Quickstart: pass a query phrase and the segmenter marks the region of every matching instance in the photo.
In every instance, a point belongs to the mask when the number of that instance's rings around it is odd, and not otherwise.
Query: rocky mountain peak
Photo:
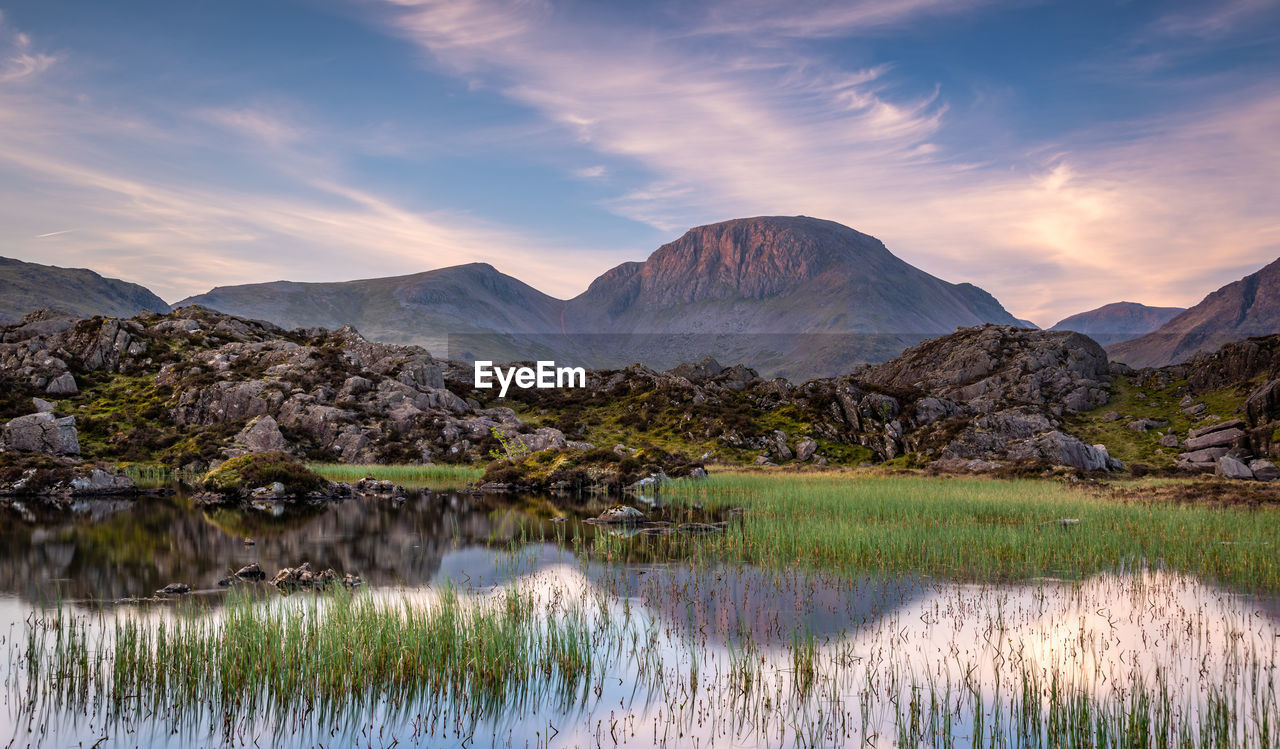
[[[645,263],[617,267],[617,277],[635,279],[637,295],[648,305],[665,305],[731,298],[763,299],[792,291],[803,282],[814,279],[830,269],[853,261],[877,265],[896,260],[879,240],[834,222],[800,216],[745,218],[696,227],[655,251]]]

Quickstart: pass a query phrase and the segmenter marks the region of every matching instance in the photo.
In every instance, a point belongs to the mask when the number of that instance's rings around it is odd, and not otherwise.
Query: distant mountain
[[[712,355],[724,361],[747,363],[768,374],[802,378],[845,373],[859,363],[885,360],[919,341],[981,323],[1020,324],[990,294],[970,284],[952,284],[929,275],[894,256],[878,239],[833,222],[803,217],[757,217],[698,227],[654,252],[645,262],[626,262],[599,276],[582,295],[567,301],[556,300],[486,265],[476,264],[393,278],[323,284],[282,282],[218,288],[177,304],[198,304],[227,313],[268,320],[288,327],[335,327],[350,323],[371,339],[400,343],[420,343],[452,358],[556,358],[585,366],[609,367],[638,362],[662,368]]]
[[[1107,351],[1111,359],[1136,367],[1161,366],[1182,362],[1199,352],[1213,352],[1226,343],[1250,337],[1280,333],[1280,260],[1276,260],[1258,271],[1213,292],[1196,305],[1178,315],[1156,330],[1138,338],[1109,346]]]
[[[1019,324],[992,296],[972,284],[952,284],[932,276],[895,257],[880,240],[834,222],[805,217],[756,217],[698,227],[654,252],[644,263],[627,262],[603,274],[583,294],[569,302],[565,318],[569,332],[610,333],[643,360],[666,366],[712,354],[723,360],[747,363],[770,374],[801,378],[844,373],[859,363],[885,360],[921,340],[981,323]]]
[[[237,316],[265,320],[289,328],[353,326],[369,339],[391,343],[421,345],[442,356],[449,353],[450,337],[465,337],[475,345],[497,333],[498,350],[494,357],[525,357],[539,353],[511,340],[558,332],[565,302],[550,297],[482,262],[402,276],[342,282],[306,283],[285,281],[221,287],[177,302],[174,307],[198,305]]]
[[[63,268],[0,257],[0,323],[16,322],[29,313],[43,308],[54,308],[85,317],[100,315],[119,317],[131,317],[144,310],[166,313],[172,310],[168,304],[143,286],[102,276],[90,270]]]
[[[1068,317],[1049,328],[1054,331],[1070,331],[1085,334],[1104,346],[1133,339],[1157,329],[1186,309],[1178,307],[1154,307],[1132,302],[1116,302]]]

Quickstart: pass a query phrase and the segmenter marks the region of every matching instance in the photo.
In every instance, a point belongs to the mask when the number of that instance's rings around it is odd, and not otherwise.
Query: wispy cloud
[[[216,128],[174,128],[73,93],[75,87],[18,87],[0,85],[0,223],[7,227],[0,252],[55,264],[92,267],[104,273],[143,282],[170,301],[220,285],[277,279],[335,280],[416,272],[452,264],[484,260],[550,292],[570,296],[587,284],[592,264],[604,268],[610,261],[600,252],[581,253],[595,262],[574,264],[582,278],[565,272],[563,260],[573,252],[455,210],[414,211],[347,178],[336,161],[312,154],[349,145],[350,141],[326,142],[278,111],[248,106],[169,111],[170,117],[212,123]],[[65,223],[70,213],[82,228],[48,232],[50,224]],[[37,58],[28,37],[16,33],[21,47]],[[236,145],[246,137],[262,147],[246,150]]]
[[[1016,313],[1046,324],[1088,306],[1131,297],[1158,304],[1188,304],[1222,280],[1223,269],[1262,263],[1280,254],[1273,209],[1280,172],[1273,134],[1280,131],[1280,90],[1256,89],[1246,104],[1234,96],[1203,102],[1192,115],[1121,125],[1128,138],[1119,145],[1084,133],[1051,143],[1028,143],[997,167],[968,163],[938,144],[949,119],[946,98],[939,90],[925,97],[900,94],[888,64],[848,70],[798,45],[769,43],[776,36],[813,37],[905,23],[921,15],[974,10],[979,3],[873,2],[856,4],[735,2],[720,3],[694,28],[637,33],[636,29],[579,25],[541,4],[506,4],[484,0],[396,0],[395,30],[418,43],[438,64],[535,108],[579,142],[609,156],[630,159],[653,175],[652,181],[607,200],[611,210],[670,232],[710,220],[765,213],[801,213],[839,220],[881,237],[904,258],[950,280],[971,280],[991,290]],[[478,33],[489,20],[501,33]]]
[[[244,108],[216,108],[200,109],[193,113],[195,117],[215,124],[236,133],[256,139],[273,146],[278,146],[296,142],[304,136],[304,129],[281,115],[258,108],[246,107]]]
[[[576,177],[583,179],[597,179],[605,177],[608,172],[607,168],[603,165],[593,165],[595,166],[585,167],[573,170],[572,174]]]
[[[46,70],[59,61],[56,56],[33,51],[31,38],[26,34],[12,29],[5,24],[4,16],[0,12],[0,84],[9,84],[33,77]]]

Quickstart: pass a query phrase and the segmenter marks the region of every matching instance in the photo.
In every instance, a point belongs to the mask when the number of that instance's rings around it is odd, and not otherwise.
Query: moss
[[[1128,465],[1139,463],[1144,471],[1160,473],[1173,470],[1180,448],[1168,448],[1160,446],[1160,440],[1170,427],[1181,441],[1199,422],[1182,411],[1181,401],[1188,391],[1186,380],[1174,378],[1115,377],[1113,381],[1110,400],[1106,405],[1068,417],[1068,431],[1089,444],[1105,444],[1110,454]],[[1234,387],[1229,387],[1193,396],[1197,402],[1205,402],[1209,413],[1226,418],[1234,417],[1243,405],[1248,393]],[[1148,432],[1135,431],[1129,428],[1129,422],[1143,418],[1169,421],[1169,426]],[[1109,422],[1104,420],[1106,414],[1113,411],[1121,415],[1119,419]]]
[[[302,495],[322,489],[327,485],[326,481],[295,458],[283,452],[273,452],[251,453],[228,460],[202,477],[201,484],[206,490],[226,494],[243,494],[279,481],[289,495]]]

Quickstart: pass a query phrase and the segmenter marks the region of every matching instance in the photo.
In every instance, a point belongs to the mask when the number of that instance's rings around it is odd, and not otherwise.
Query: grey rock
[[[958,405],[948,400],[931,397],[926,397],[917,402],[915,406],[915,422],[917,426],[924,426],[959,413]]]
[[[280,431],[276,421],[271,415],[262,415],[250,421],[235,438],[235,442],[244,445],[249,452],[288,451],[291,447]]]
[[[1121,418],[1121,414],[1116,411],[1108,411],[1101,417],[1101,421],[1110,423],[1118,420]]]
[[[163,596],[173,596],[186,594],[191,591],[191,586],[184,583],[172,583],[156,591],[156,595]]]
[[[1211,447],[1225,447],[1233,445],[1246,435],[1241,429],[1235,428],[1228,429],[1218,430],[1195,437],[1188,438],[1185,443],[1185,447],[1189,452]]]
[[[1143,418],[1131,422],[1127,425],[1130,430],[1137,432],[1143,433],[1163,428],[1169,425],[1168,420],[1160,419]]]
[[[1255,479],[1261,481],[1272,481],[1280,479],[1280,470],[1270,461],[1263,459],[1256,459],[1247,464]]]
[[[1221,477],[1240,480],[1250,480],[1254,478],[1253,474],[1249,467],[1242,462],[1230,456],[1224,456],[1218,460],[1215,474]]]
[[[51,413],[46,412],[15,418],[3,426],[3,446],[9,450],[36,452],[53,455],[80,455],[80,450],[74,416],[58,418]]]
[[[108,472],[98,468],[93,468],[86,474],[78,475],[71,479],[70,486],[73,494],[81,495],[117,494],[134,492],[137,484],[130,478],[122,474]]]
[[[601,512],[594,520],[599,523],[625,525],[642,523],[646,522],[646,516],[639,510],[633,507],[625,505],[617,505],[608,508]]]
[[[34,408],[37,413],[52,413],[55,409],[55,404],[37,397],[32,398]]]
[[[1173,434],[1166,434],[1160,439],[1159,444],[1163,447],[1175,448],[1179,446],[1179,440],[1177,436]]]
[[[1193,439],[1216,432],[1234,428],[1243,429],[1245,425],[1244,421],[1240,419],[1230,419],[1232,420],[1219,421],[1191,430],[1188,434],[1188,439]]]
[[[1182,409],[1183,413],[1189,416],[1198,416],[1207,412],[1208,408],[1206,404],[1202,403],[1198,403],[1190,407]]]
[[[70,372],[64,372],[49,382],[45,390],[47,393],[55,395],[72,395],[79,392],[78,387],[73,376]]]
[[[796,458],[801,461],[807,461],[811,459],[815,453],[817,448],[817,442],[811,439],[805,438],[797,442],[796,449]]]
[[[1221,447],[1212,447],[1183,453],[1177,457],[1178,462],[1197,463],[1213,463],[1227,454],[1229,448]]]

